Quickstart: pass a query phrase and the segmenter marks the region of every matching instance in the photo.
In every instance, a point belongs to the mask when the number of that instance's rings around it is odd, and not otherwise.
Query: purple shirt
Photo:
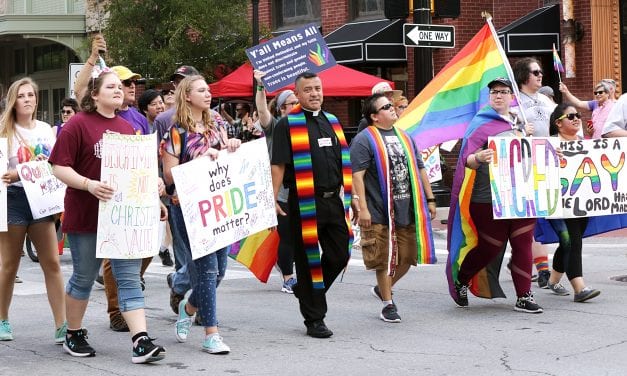
[[[133,107],[129,106],[127,110],[121,110],[116,114],[131,124],[134,130],[136,135],[147,135],[151,133],[149,124],[147,120],[138,110]]]

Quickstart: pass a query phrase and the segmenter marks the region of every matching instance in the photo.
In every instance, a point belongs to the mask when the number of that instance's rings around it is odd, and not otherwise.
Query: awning
[[[559,5],[552,5],[537,9],[500,29],[497,33],[507,55],[527,55],[537,53],[551,53],[553,44],[560,50],[560,22]]]
[[[332,32],[324,38],[335,59],[339,63],[386,62],[405,62],[407,59],[406,52],[406,48],[403,44],[403,20],[393,20],[384,19],[380,20],[347,23]]]

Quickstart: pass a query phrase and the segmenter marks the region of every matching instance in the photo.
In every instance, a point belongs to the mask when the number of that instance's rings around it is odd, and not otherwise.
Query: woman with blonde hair
[[[187,299],[181,299],[178,308],[178,319],[176,323],[176,337],[179,342],[186,342],[192,323],[192,316],[198,311],[205,334],[202,346],[203,351],[213,354],[226,354],[231,350],[223,341],[218,332],[216,312],[216,289],[224,275],[227,263],[227,253],[225,248],[192,261],[190,244],[180,204],[177,197],[172,175],[172,168],[200,157],[207,156],[215,160],[218,156],[218,151],[225,148],[231,152],[236,150],[241,144],[241,139],[227,139],[217,123],[210,109],[212,97],[207,84],[202,75],[187,76],[178,84],[175,95],[176,99],[176,111],[174,117],[175,122],[164,137],[162,159],[167,192],[172,195],[170,215],[173,238],[187,259],[182,261],[187,267],[191,281],[192,292]]]
[[[38,160],[47,160],[55,142],[55,137],[49,124],[36,119],[38,87],[30,78],[22,78],[11,85],[7,94],[7,106],[0,119],[0,137],[7,139],[9,164],[7,172],[2,175],[2,180],[7,186],[7,210],[8,232],[0,232],[0,258],[3,262],[0,266],[0,340],[13,340],[12,328],[9,322],[9,308],[12,298],[16,274],[21,260],[23,243],[27,234],[38,251],[39,260],[44,276],[49,303],[54,317],[56,331],[54,337],[55,343],[62,344],[64,340],[66,329],[64,305],[63,280],[57,249],[57,241],[53,215],[34,220],[17,168],[17,164]]]

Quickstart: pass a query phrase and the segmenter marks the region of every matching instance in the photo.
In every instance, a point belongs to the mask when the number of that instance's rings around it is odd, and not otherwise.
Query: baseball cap
[[[499,78],[496,78],[490,82],[489,82],[487,86],[491,89],[492,87],[497,85],[498,84],[506,86],[510,88],[510,90],[513,90],[512,84],[510,80],[506,78],[501,77],[497,77]]]
[[[372,94],[382,94],[392,92],[394,96],[398,96],[402,94],[402,90],[398,90],[392,89],[392,88],[388,82],[380,82],[378,83],[372,87]]]
[[[121,81],[132,79],[140,79],[141,75],[133,72],[128,68],[124,66],[115,66],[110,68],[118,77]]]
[[[180,76],[184,78],[188,76],[195,75],[199,75],[199,73],[197,69],[192,66],[185,65],[181,65],[183,66],[178,67],[170,77],[170,81],[174,81],[176,77],[176,76]]]

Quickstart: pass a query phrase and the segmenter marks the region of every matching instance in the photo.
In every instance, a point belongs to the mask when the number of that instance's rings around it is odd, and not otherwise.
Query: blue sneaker
[[[228,354],[230,351],[230,347],[223,343],[222,337],[218,333],[214,333],[206,336],[203,342],[202,346],[202,350],[211,354]]]
[[[8,320],[1,320],[0,323],[0,341],[9,341],[13,340],[12,329],[10,324]]]
[[[284,281],[282,286],[281,291],[285,293],[291,294],[295,293],[293,291],[293,286],[296,285],[297,281],[295,278],[291,277],[286,281]]]
[[[55,343],[55,344],[62,345],[65,341],[66,336],[67,332],[67,322],[64,322],[60,327],[56,329],[54,337]]]
[[[187,302],[187,298],[180,301],[178,308],[179,308],[178,319],[175,325],[176,338],[178,342],[186,342],[189,333],[192,325],[192,317],[187,314],[185,310],[185,306]]]

